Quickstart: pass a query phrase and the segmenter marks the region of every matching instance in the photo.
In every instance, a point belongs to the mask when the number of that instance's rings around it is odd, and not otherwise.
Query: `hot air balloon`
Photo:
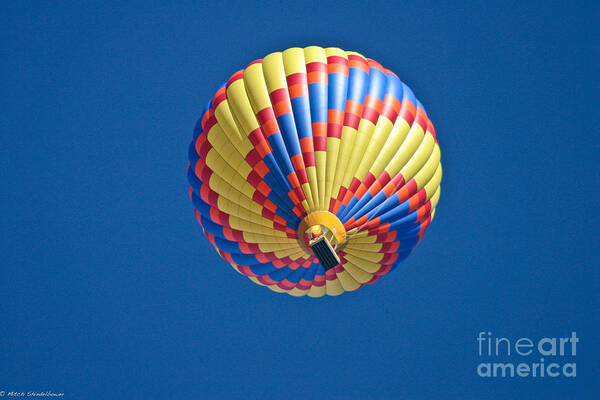
[[[259,285],[295,296],[338,295],[373,283],[392,270],[407,257],[423,237],[434,216],[439,197],[442,172],[439,147],[434,128],[423,106],[396,74],[356,52],[312,46],[272,53],[232,75],[207,104],[195,128],[189,151],[188,177],[190,198],[204,234],[220,255],[237,271]]]

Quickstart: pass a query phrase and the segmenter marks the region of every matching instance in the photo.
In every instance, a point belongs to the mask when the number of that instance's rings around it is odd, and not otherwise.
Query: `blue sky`
[[[349,2],[279,3],[233,2],[228,4],[88,2],[84,5],[50,2],[3,4],[1,10],[1,165],[0,391],[64,391],[65,398],[336,399],[589,399],[599,397],[600,344],[599,201],[598,25],[599,7],[591,2],[475,2],[458,5],[453,2]],[[400,268],[374,285],[336,298],[297,299],[261,288],[235,273],[210,247],[194,217],[186,191],[187,146],[205,102],[234,71],[272,51],[315,44],[359,51],[396,72],[416,93],[436,125],[445,170],[437,216],[423,241]],[[512,339],[568,336],[575,330],[578,337],[577,378],[482,378],[477,375],[477,335],[481,330]]]

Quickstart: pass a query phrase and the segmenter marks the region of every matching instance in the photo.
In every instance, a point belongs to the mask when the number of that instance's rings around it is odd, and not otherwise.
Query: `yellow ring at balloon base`
[[[305,234],[310,230],[312,232],[314,227],[318,226],[319,228],[324,227],[333,234],[335,242],[331,244],[338,248],[346,241],[346,230],[342,223],[337,216],[327,211],[317,211],[312,213],[311,213],[304,218],[299,225],[298,230],[298,238],[300,242],[307,251],[312,252],[310,248],[304,241]]]

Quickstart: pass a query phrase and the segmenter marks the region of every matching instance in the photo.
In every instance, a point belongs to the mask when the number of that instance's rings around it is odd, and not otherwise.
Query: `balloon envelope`
[[[189,151],[188,181],[191,200],[204,233],[223,259],[254,282],[278,292],[316,297],[341,294],[375,282],[405,259],[422,238],[434,215],[439,198],[442,173],[439,147],[433,125],[411,90],[393,73],[374,61],[354,52],[312,46],[305,48],[293,48],[270,54],[232,75],[209,102],[196,126]]]

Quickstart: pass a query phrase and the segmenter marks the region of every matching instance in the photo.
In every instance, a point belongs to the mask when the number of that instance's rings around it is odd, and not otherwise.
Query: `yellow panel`
[[[431,205],[432,209],[434,209],[436,208],[440,198],[441,192],[441,187],[438,187],[438,188],[435,192],[431,197],[430,202],[431,200]]]
[[[336,171],[335,167],[337,164],[341,139],[331,137],[327,137],[326,167],[325,184],[326,189],[325,196],[325,208],[328,209],[329,205],[329,199],[333,197],[334,184]]]
[[[368,153],[366,151],[373,135],[375,125],[369,120],[365,119],[361,119],[357,133],[357,135],[342,182],[342,186],[348,188],[358,169],[362,162],[368,157]],[[359,178],[357,175],[358,180],[362,180],[364,176]]]
[[[267,219],[263,217],[260,213],[256,213],[251,210],[242,207],[226,198],[219,196],[217,203],[218,209],[227,214],[236,216],[240,218],[244,219],[266,226],[273,227],[273,221]]]
[[[231,166],[237,171],[237,173],[245,179],[252,170],[250,166],[239,153],[236,148],[232,146],[228,138],[219,127],[216,123],[208,134],[208,140],[214,150],[218,152],[221,157]]]
[[[320,47],[316,46],[311,46],[304,48],[304,56],[307,64],[314,62],[327,63],[327,57],[326,50]]]
[[[359,283],[363,284],[371,280],[374,274],[366,272],[350,262],[346,262],[343,266],[346,271]]]
[[[433,150],[428,159],[425,163],[414,176],[414,178],[417,184],[417,188],[421,189],[431,178],[440,165],[440,152],[439,147],[435,143]]]
[[[234,214],[229,214],[229,223],[232,228],[238,230],[244,230],[250,225],[254,226],[259,227],[265,231],[263,232],[269,232],[274,230],[272,221],[264,219],[252,220],[250,218],[244,219]]]
[[[354,146],[357,134],[357,130],[348,126],[343,126],[340,144],[340,149],[335,168],[335,174],[331,197],[336,198],[339,192],[345,172],[349,167],[349,163],[354,163],[358,161],[354,160],[350,160],[353,147]]]
[[[262,252],[266,253],[267,252],[273,252],[282,250],[299,249],[297,243],[282,243],[276,242],[278,243],[259,243],[258,246],[261,251]]]
[[[412,178],[421,168],[429,158],[434,148],[435,142],[434,137],[430,134],[426,134],[422,142],[415,152],[411,158],[401,170],[400,172],[406,181]]]
[[[433,176],[427,183],[424,187],[427,195],[427,200],[429,200],[431,196],[440,186],[442,175],[442,165],[438,163],[438,167],[435,172]]]
[[[242,156],[245,157],[248,152],[252,150],[252,145],[242,133],[235,121],[227,100],[225,100],[218,105],[215,110],[215,117],[217,121],[217,125],[223,132]]]
[[[270,289],[275,292],[280,293],[286,293],[287,291],[274,284],[272,285],[267,285],[266,287]]]
[[[393,158],[404,141],[405,140],[410,129],[410,125],[406,121],[401,118],[398,118],[393,126],[391,131],[385,143],[377,154],[377,156],[369,170],[375,177],[378,177]]]
[[[381,151],[389,136],[394,125],[386,118],[380,118],[376,126],[371,139],[365,151],[364,148],[359,167],[356,170],[355,176],[359,181],[363,181],[367,173],[371,167],[375,162],[376,158],[382,157]]]
[[[361,284],[354,279],[352,275],[345,270],[340,271],[342,272],[336,272],[336,275],[344,291],[354,291],[360,288]]]
[[[378,271],[381,267],[381,265],[374,262],[370,262],[354,256],[354,255],[348,253],[343,257],[347,260],[359,268],[365,271],[370,273],[374,273]]]
[[[391,177],[395,176],[408,161],[412,156],[422,141],[425,133],[423,129],[417,124],[413,124],[408,133],[407,137],[386,167],[384,169],[389,175]]]
[[[296,297],[300,297],[304,296],[308,293],[309,289],[305,289],[303,290],[299,289],[296,287],[293,288],[287,291],[288,294]]]
[[[238,175],[236,171],[231,168],[214,150],[210,150],[206,157],[205,163],[213,172],[210,179],[210,186],[215,192],[220,193],[221,187],[234,186],[238,188],[243,193],[248,197],[251,198],[255,190],[245,179]],[[216,179],[213,182],[213,178],[219,178],[223,181],[218,183]]]
[[[348,241],[346,247],[351,246],[353,246],[360,243],[365,243],[369,244],[376,243],[377,237],[377,235],[370,235],[368,236],[364,235],[361,237],[357,237],[356,234],[352,236],[351,236]],[[367,233],[369,232],[367,231],[362,231]]]
[[[281,52],[276,52],[268,55],[263,59],[262,63],[265,80],[268,89],[270,93],[278,89],[287,88],[286,79],[283,65],[282,54]]]
[[[312,285],[307,293],[309,297],[313,297],[316,298],[324,296],[326,292],[326,288],[325,285],[321,286],[318,286]]]
[[[327,151],[314,151],[318,186],[318,201],[316,205],[318,210],[327,210],[328,206],[326,203],[325,196],[326,188],[325,190],[326,178],[326,169]]]
[[[341,284],[337,278],[336,276],[336,279],[332,280],[326,280],[325,290],[328,295],[332,296],[336,296],[341,294],[345,291],[344,290]]]
[[[272,243],[293,244],[297,245],[297,240],[295,239],[277,237],[272,235],[268,235],[251,232],[243,232],[243,237],[245,242],[250,243]]]
[[[282,59],[284,64],[284,68],[286,76],[297,73],[306,73],[306,69],[304,57],[304,50],[298,47],[294,47],[283,51],[282,55]]]
[[[218,202],[217,204],[219,209],[224,211],[233,207],[229,203],[235,204],[242,208],[259,215],[262,213],[262,206],[255,202],[250,198],[246,196],[242,193],[238,191],[235,187],[228,185],[228,186],[220,188],[221,192],[217,192],[219,195]],[[211,176],[211,181],[213,180],[213,176]],[[232,213],[225,211],[230,214]],[[220,179],[221,178],[215,177],[216,178]]]
[[[263,74],[262,63],[256,63],[249,66],[244,72],[244,77],[243,77],[247,95],[254,111],[256,113],[264,109],[272,106],[268,93]]]
[[[300,260],[299,262],[305,261],[309,258],[304,251],[302,251],[298,246],[297,248],[289,250],[284,250],[274,251],[275,256],[276,256],[281,259],[281,258],[288,257],[292,260],[295,261]]]
[[[343,50],[339,48],[333,47],[327,47],[329,48],[325,48],[326,56],[329,57],[335,56],[342,57],[347,59],[347,55],[348,53]]]
[[[239,123],[246,137],[247,136],[260,126],[253,111],[247,96],[243,80],[239,79],[230,84],[227,91],[228,102],[235,118]]]
[[[357,243],[351,240],[350,240],[345,248],[345,251],[348,251],[361,250],[359,251],[378,253],[380,252],[384,244],[380,243]]]
[[[353,257],[357,257],[363,260],[371,262],[376,263],[380,262],[383,258],[385,254],[383,253],[377,253],[369,252],[354,248],[350,248],[346,247],[345,251],[348,255],[352,255]]]

